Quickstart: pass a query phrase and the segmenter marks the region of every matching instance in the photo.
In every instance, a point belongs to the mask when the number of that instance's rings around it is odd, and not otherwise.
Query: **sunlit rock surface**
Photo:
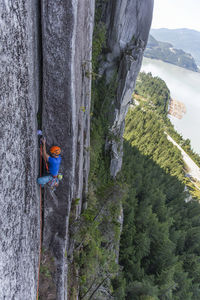
[[[37,11],[36,5],[29,1],[21,0],[16,1],[0,1],[0,35],[1,39],[0,46],[0,79],[1,91],[0,110],[1,114],[0,123],[0,151],[1,155],[0,176],[1,185],[0,194],[0,299],[9,300],[13,299],[20,300],[36,299],[38,265],[39,247],[39,192],[36,180],[38,173],[38,162],[37,160],[38,152],[36,120],[39,88],[38,87],[38,78],[37,37],[37,24],[35,23]]]
[[[42,117],[43,123],[43,131],[47,139],[48,146],[55,144],[61,146],[62,150],[62,161],[61,170],[64,176],[63,180],[59,187],[53,196],[47,190],[45,191],[44,214],[44,247],[51,250],[56,259],[57,271],[56,277],[57,291],[57,299],[67,299],[67,271],[66,258],[69,217],[72,199],[80,198],[80,204],[77,210],[77,214],[80,213],[85,193],[87,190],[87,184],[89,168],[89,157],[90,107],[91,81],[91,67],[92,37],[94,13],[94,1],[90,0],[57,2],[53,0],[43,1],[42,14],[43,38],[43,113]]]

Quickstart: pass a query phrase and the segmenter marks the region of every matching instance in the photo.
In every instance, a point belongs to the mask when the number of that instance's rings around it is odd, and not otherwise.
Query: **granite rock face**
[[[117,142],[113,140],[111,145],[113,157],[112,156],[110,171],[112,176],[115,177],[121,168],[123,152],[122,141],[122,137],[124,129],[124,121],[134,88],[136,79],[141,66],[143,55],[147,42],[152,18],[153,6],[153,0],[146,1],[146,0],[114,0],[105,2],[103,16],[103,20],[106,25],[107,31],[107,49],[106,60],[102,64],[101,71],[105,72],[108,83],[114,73],[117,69],[117,83],[118,81],[117,95],[115,105],[115,111],[113,117],[113,121],[111,125],[111,129],[115,136],[121,139],[121,142]]]
[[[38,10],[37,3],[23,0],[17,1],[0,1],[0,9],[1,13],[0,20],[1,27],[0,32],[1,43],[0,44],[0,69],[1,94],[0,109],[1,113],[0,126],[0,137],[1,141],[0,146],[1,157],[0,176],[1,185],[0,196],[0,269],[0,299],[9,300],[14,299],[18,300],[22,299],[27,300],[36,298],[38,266],[39,248],[39,232],[40,228],[39,207],[39,191],[36,181],[38,173],[38,162],[37,125],[36,120],[39,92],[39,87],[38,48],[36,15]]]
[[[45,189],[44,214],[44,247],[51,250],[56,259],[57,271],[56,277],[57,293],[56,299],[67,299],[67,274],[66,253],[68,245],[68,225],[72,199],[80,198],[79,205],[76,212],[78,216],[82,208],[87,187],[89,168],[90,120],[91,70],[92,37],[94,14],[94,0],[56,2],[53,0],[45,0],[42,7],[43,47],[43,107],[42,122],[43,132],[47,139],[48,146],[55,145],[59,145],[63,152],[62,158],[61,171],[64,177],[59,187],[53,196]]]
[[[59,145],[62,149],[62,161],[61,168],[64,178],[56,192],[52,194],[46,186],[44,193],[44,219],[43,242],[44,248],[50,250],[55,259],[57,272],[55,278],[57,289],[56,299],[61,300],[67,299],[67,270],[66,253],[69,247],[68,242],[68,226],[72,200],[80,199],[75,212],[77,218],[86,204],[87,185],[89,169],[90,115],[92,37],[94,17],[94,0],[40,1],[31,1],[0,1],[1,16],[0,18],[1,30],[0,58],[1,62],[1,99],[0,106],[1,110],[0,145],[2,156],[2,163],[0,169],[0,178],[2,186],[0,193],[0,209],[1,213],[0,224],[1,231],[0,240],[0,299],[30,300],[36,298],[40,233],[39,196],[39,189],[36,183],[39,168],[38,161],[37,116],[38,109],[42,110],[42,129],[47,141],[47,151],[51,145]],[[151,20],[153,1],[137,0],[114,0],[105,2],[103,17],[107,28],[108,38],[106,60],[102,64],[102,69],[109,81],[116,69],[118,85],[117,96],[114,105],[115,109],[111,126],[111,130],[122,139],[126,111],[140,66],[149,31]],[[111,174],[115,177],[121,167],[122,155],[122,144],[112,140],[112,146]]]

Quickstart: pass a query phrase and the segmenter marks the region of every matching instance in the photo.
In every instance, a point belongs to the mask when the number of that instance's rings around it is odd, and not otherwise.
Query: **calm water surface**
[[[176,66],[171,64],[165,63],[161,61],[145,58],[144,57],[141,71],[151,72],[153,76],[158,76],[164,80],[170,90],[172,98],[182,102],[185,104],[187,112],[186,113],[181,120],[177,119],[174,117],[170,116],[170,119],[174,126],[177,131],[182,134],[185,139],[188,138],[191,140],[191,145],[194,151],[200,154],[200,73],[193,72]]]

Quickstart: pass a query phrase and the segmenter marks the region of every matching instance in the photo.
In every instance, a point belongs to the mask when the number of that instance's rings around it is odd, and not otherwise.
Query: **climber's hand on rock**
[[[41,140],[42,144],[45,145],[46,143],[46,139],[43,137]]]

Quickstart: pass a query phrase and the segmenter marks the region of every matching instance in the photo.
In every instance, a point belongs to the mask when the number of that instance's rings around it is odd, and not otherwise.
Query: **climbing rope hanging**
[[[40,270],[41,258],[42,242],[42,189],[40,184],[40,237],[39,254],[38,269],[38,273],[37,290],[37,295],[36,300],[40,299],[39,298],[39,286]],[[42,144],[40,144],[40,176],[42,176],[42,157],[43,149]],[[46,165],[48,164],[45,161]]]
[[[47,164],[46,157],[44,157],[46,169],[47,171],[47,173],[49,173],[48,162]]]

